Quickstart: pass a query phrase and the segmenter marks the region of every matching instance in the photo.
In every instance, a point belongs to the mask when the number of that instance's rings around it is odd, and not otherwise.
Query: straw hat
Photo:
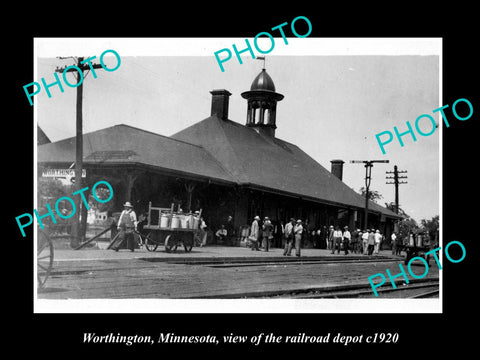
[[[122,205],[125,207],[132,207],[133,208],[132,204],[128,201],[126,202],[124,202],[126,203]]]

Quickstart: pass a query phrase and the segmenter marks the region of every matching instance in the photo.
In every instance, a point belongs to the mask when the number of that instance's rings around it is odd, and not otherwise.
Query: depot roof
[[[127,125],[121,124],[84,134],[84,165],[108,164],[113,165],[144,165],[158,170],[172,172],[180,175],[207,178],[215,182],[244,186],[274,193],[299,197],[312,201],[347,207],[363,209],[366,200],[295,145],[277,138],[260,134],[253,129],[230,120],[223,120],[213,115],[169,137],[164,136]],[[75,137],[38,146],[37,163],[60,164],[72,164],[75,160]],[[397,214],[370,201],[369,211],[380,213],[393,218],[401,218]]]
[[[84,150],[84,164],[96,165],[100,164],[111,165],[145,165],[162,170],[166,170],[180,174],[191,175],[213,179],[223,182],[235,183],[235,181],[214,157],[202,147],[189,143],[157,134],[127,125],[121,124],[84,134],[83,138]],[[63,140],[39,146],[37,158],[39,163],[49,163],[72,164],[75,160],[75,136]]]
[[[356,192],[295,145],[272,136],[264,135],[251,128],[230,120],[223,120],[216,116],[211,116],[171,136],[175,139],[181,140],[201,146],[210,152],[235,179],[237,183],[265,190],[292,195],[314,201],[363,209],[365,205],[365,198]],[[401,218],[397,214],[373,202],[369,202],[369,211],[378,212],[390,217]]]

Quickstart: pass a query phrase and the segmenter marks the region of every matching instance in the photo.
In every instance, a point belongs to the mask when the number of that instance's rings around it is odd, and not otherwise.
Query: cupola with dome
[[[274,136],[276,127],[276,110],[277,102],[282,100],[284,96],[276,92],[275,86],[273,80],[263,67],[263,69],[256,77],[251,84],[250,91],[243,92],[241,96],[247,100],[247,111],[246,126],[254,128],[258,132],[270,136]]]

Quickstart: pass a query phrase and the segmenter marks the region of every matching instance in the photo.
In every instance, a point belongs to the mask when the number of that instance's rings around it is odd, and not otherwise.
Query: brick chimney
[[[335,176],[341,180],[342,180],[343,174],[343,167],[344,161],[342,160],[337,159],[335,160],[331,160],[331,173]]]
[[[219,89],[217,90],[213,90],[209,92],[212,94],[211,116],[216,116],[223,120],[228,120],[228,115],[229,97],[231,94],[230,92],[224,89]]]

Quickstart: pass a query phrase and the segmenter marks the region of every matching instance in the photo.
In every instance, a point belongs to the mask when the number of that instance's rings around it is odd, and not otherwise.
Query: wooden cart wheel
[[[177,250],[178,244],[174,237],[171,235],[167,235],[167,236],[165,239],[165,248],[166,252],[171,253],[169,252],[175,251]]]
[[[153,232],[149,232],[145,237],[144,242],[145,240],[145,246],[147,250],[151,252],[156,251],[158,244],[154,239],[153,241]]]
[[[37,248],[37,271],[38,287],[42,288],[47,280],[51,272],[52,266],[53,268],[54,249],[53,243],[48,235],[42,231],[38,231]]]

